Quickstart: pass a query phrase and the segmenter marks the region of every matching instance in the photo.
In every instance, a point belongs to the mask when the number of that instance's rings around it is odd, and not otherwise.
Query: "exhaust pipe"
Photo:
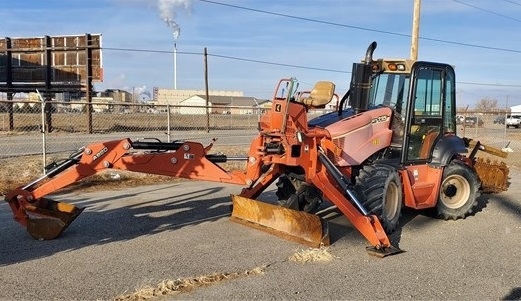
[[[377,44],[374,40],[369,46],[366,53],[363,63],[354,63],[353,65],[351,82],[350,89],[351,93],[350,100],[350,105],[354,110],[356,115],[357,114],[368,110],[369,104],[369,97],[372,80],[372,71],[373,53],[377,46]]]
[[[373,41],[369,46],[366,52],[365,58],[364,62],[366,65],[371,63],[373,60],[373,56],[374,50],[375,50],[377,46],[377,42],[375,41]]]

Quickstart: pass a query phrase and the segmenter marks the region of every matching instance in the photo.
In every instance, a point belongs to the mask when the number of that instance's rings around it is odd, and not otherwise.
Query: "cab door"
[[[437,162],[437,158],[433,158],[433,151],[440,138],[447,132],[455,132],[456,127],[455,108],[455,81],[454,72],[451,66],[444,64],[418,62],[412,67],[410,88],[406,111],[404,146],[401,161],[405,168],[402,172],[403,177],[410,181],[404,181],[405,202],[406,206],[417,209],[434,207],[439,197],[439,189],[443,174],[443,170]]]
[[[402,157],[402,163],[414,163],[429,162],[432,158],[433,149],[438,139],[446,133],[450,131],[455,132],[455,81],[454,70],[450,65],[424,62],[418,62],[413,65],[411,73],[411,82],[407,107],[405,128],[406,128]]]

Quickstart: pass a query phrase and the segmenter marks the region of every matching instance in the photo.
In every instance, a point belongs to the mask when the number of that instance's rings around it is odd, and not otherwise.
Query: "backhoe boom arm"
[[[16,189],[6,195],[5,199],[9,204],[14,214],[14,220],[27,227],[29,232],[34,231],[39,233],[29,233],[39,239],[51,239],[58,236],[82,210],[70,204],[49,200],[44,197],[60,189],[105,170],[110,169],[122,170],[175,177],[244,185],[253,182],[247,180],[247,174],[239,172],[227,172],[215,163],[226,162],[226,155],[210,155],[206,153],[211,147],[211,145],[205,148],[198,142],[176,142],[172,143],[132,141],[129,139],[111,141],[91,144],[75,152],[70,158],[48,170],[47,174],[24,186]],[[35,225],[30,221],[32,214],[38,214],[41,223],[42,217],[58,218],[63,224],[60,230],[43,233],[39,230],[34,230]],[[252,168],[253,172],[261,169]],[[33,225],[30,230],[29,225]]]

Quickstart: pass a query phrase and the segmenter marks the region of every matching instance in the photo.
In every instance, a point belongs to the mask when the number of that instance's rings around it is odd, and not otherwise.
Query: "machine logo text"
[[[101,156],[107,152],[108,152],[108,148],[106,147],[104,147],[104,148],[100,150],[100,151],[93,155],[93,156],[92,160],[94,161],[101,157]]]

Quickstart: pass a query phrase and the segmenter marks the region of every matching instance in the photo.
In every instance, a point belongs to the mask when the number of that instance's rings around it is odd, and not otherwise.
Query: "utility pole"
[[[206,113],[207,121],[206,130],[208,134],[210,131],[210,113],[209,106],[210,102],[209,101],[209,93],[208,74],[208,58],[207,49],[205,46],[204,51],[204,68],[205,86],[206,106]]]
[[[509,101],[509,97],[510,96],[506,95],[505,107],[504,122],[503,131],[504,129],[503,136],[503,146],[504,148],[508,147],[508,146],[510,142],[507,142],[507,131],[506,120],[510,112],[509,111],[508,103]]]
[[[418,39],[419,35],[420,19],[420,14],[421,0],[413,0],[414,2],[413,19],[412,30],[411,43],[411,47],[410,58],[413,60],[417,60],[418,56]]]

